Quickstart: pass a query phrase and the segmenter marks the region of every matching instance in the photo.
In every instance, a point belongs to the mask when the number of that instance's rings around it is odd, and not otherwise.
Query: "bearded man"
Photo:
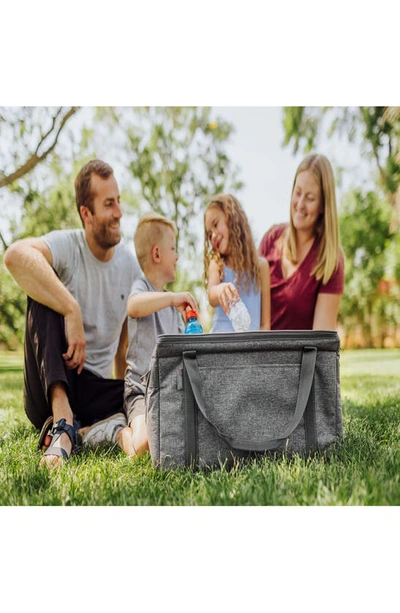
[[[126,304],[133,282],[141,273],[137,260],[127,246],[121,243],[120,222],[122,215],[119,190],[112,168],[101,160],[93,160],[82,168],[75,181],[76,204],[84,229],[54,231],[37,238],[28,238],[15,242],[5,253],[5,264],[16,281],[28,296],[24,350],[24,404],[27,417],[40,430],[39,445],[45,452],[40,462],[48,467],[58,466],[68,459],[76,447],[78,428],[84,444],[97,444],[106,441],[119,444],[124,451],[133,455],[130,439],[131,432],[123,412],[123,395],[127,333],[127,317]]]

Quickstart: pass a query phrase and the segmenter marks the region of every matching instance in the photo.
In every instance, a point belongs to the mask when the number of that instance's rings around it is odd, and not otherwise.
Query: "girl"
[[[247,217],[239,202],[231,194],[219,194],[212,199],[205,212],[204,278],[210,304],[216,308],[210,332],[230,332],[234,330],[228,316],[231,306],[242,299],[249,312],[251,320],[250,330],[270,330],[270,301],[269,268],[268,262],[257,254],[256,249]]]

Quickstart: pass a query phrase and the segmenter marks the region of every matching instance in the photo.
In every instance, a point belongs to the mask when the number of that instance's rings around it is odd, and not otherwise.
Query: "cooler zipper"
[[[182,342],[183,338],[191,343],[201,343],[205,341],[210,342],[218,342],[246,340],[264,340],[268,337],[276,339],[287,340],[300,339],[311,340],[315,338],[330,338],[334,339],[338,338],[337,332],[332,330],[314,330],[310,331],[294,330],[289,331],[266,331],[260,332],[256,331],[252,332],[211,333],[186,336],[182,334],[172,335],[163,334],[158,337],[158,342],[168,343]]]

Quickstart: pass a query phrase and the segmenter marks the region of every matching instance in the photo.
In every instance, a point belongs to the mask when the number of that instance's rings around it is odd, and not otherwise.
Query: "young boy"
[[[132,437],[127,444],[130,448],[124,449],[131,456],[139,455],[148,450],[147,430],[145,420],[144,387],[140,378],[148,371],[152,354],[159,334],[175,334],[184,332],[183,316],[187,306],[198,311],[196,301],[189,292],[174,293],[163,289],[165,285],[175,280],[178,255],[176,248],[176,240],[177,232],[175,224],[164,217],[154,212],[149,212],[141,217],[134,236],[134,242],[137,258],[145,276],[135,280],[127,303],[128,321],[128,337],[127,366],[125,377],[124,408],[127,416],[128,424],[132,431]]]

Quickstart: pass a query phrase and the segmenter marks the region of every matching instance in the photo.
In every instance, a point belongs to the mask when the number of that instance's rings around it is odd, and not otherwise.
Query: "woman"
[[[344,286],[344,259],[340,244],[334,180],[331,165],[324,155],[312,154],[305,158],[298,168],[295,176],[291,198],[290,223],[273,226],[265,235],[261,242],[259,252],[269,261],[271,284],[271,330],[300,329],[336,329],[339,306]]]

